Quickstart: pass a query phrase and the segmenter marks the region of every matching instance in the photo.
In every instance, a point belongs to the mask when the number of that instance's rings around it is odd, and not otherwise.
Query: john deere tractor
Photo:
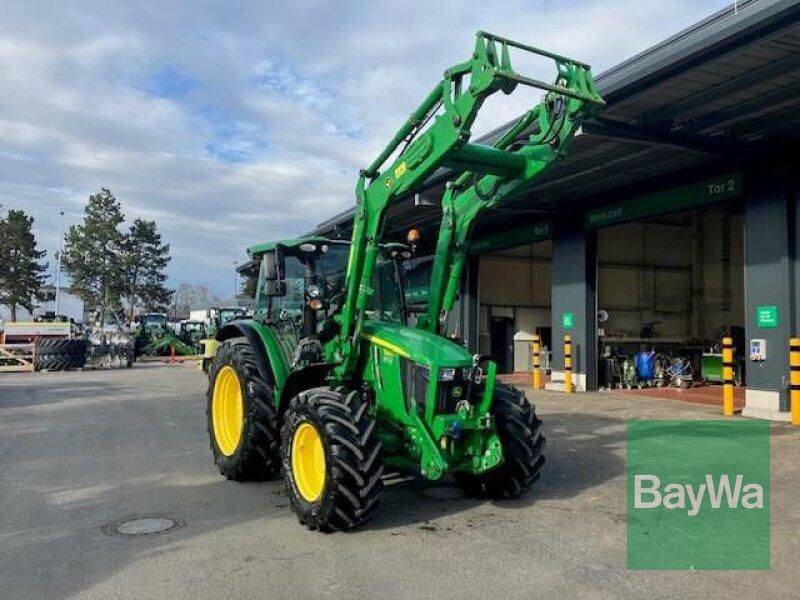
[[[162,338],[168,334],[169,330],[168,319],[166,313],[147,313],[140,316],[138,320],[138,324],[135,329],[135,356],[138,357],[151,352],[154,345]]]
[[[275,477],[282,472],[292,506],[302,524],[317,530],[351,529],[368,520],[378,505],[384,467],[414,471],[433,481],[450,473],[470,493],[499,499],[523,495],[540,477],[546,444],[534,408],[520,391],[495,380],[496,365],[490,358],[471,354],[460,344],[444,337],[443,325],[457,294],[475,220],[484,212],[524,193],[566,151],[579,124],[602,106],[587,64],[479,31],[473,53],[467,61],[451,67],[372,164],[362,171],[356,187],[357,207],[350,243],[312,237],[257,245],[247,251],[260,264],[254,318],[231,321],[215,335],[220,346],[210,364],[207,414],[212,453],[221,473],[234,480]],[[442,198],[442,212],[425,313],[412,315],[406,301],[403,262],[409,258],[420,236],[410,231],[409,247],[383,238],[386,212],[395,199],[415,192],[440,167],[455,172]],[[491,146],[470,144],[470,129],[485,99],[499,91],[509,95],[519,84],[545,90],[545,96]],[[511,49],[553,59],[557,70],[553,84],[519,75],[511,66]]]

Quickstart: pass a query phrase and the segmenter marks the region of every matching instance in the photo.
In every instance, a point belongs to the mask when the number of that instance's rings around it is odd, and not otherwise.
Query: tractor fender
[[[259,371],[262,377],[268,381],[272,381],[275,387],[274,394],[277,402],[285,385],[289,372],[289,368],[279,342],[274,332],[268,327],[254,320],[238,320],[228,324],[216,334],[215,339],[220,342],[233,338],[243,336],[247,339],[254,351]]]
[[[277,408],[280,419],[294,396],[307,389],[326,385],[327,377],[334,365],[330,363],[314,363],[293,371],[288,376],[279,398]]]

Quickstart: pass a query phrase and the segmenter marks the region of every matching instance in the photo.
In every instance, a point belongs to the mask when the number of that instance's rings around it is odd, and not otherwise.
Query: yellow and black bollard
[[[792,338],[790,341],[790,385],[791,421],[793,425],[800,426],[800,338]]]
[[[539,335],[533,335],[533,342],[531,346],[532,354],[531,352],[532,362],[532,386],[534,390],[538,390],[542,388],[541,357],[541,339]]]
[[[724,337],[722,341],[723,348],[722,351],[722,359],[723,399],[723,412],[724,416],[734,416],[734,394],[733,341],[731,337]]]
[[[571,335],[567,334],[564,337],[564,391],[569,394],[573,392],[572,373],[572,348]]]

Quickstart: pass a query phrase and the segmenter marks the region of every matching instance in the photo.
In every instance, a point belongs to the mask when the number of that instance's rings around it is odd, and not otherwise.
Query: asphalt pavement
[[[716,408],[665,400],[608,393],[565,395],[541,392],[534,394],[548,440],[547,463],[541,484],[523,499],[493,503],[464,498],[448,481],[431,483],[400,477],[389,480],[378,516],[359,531],[326,535],[304,530],[290,511],[281,481],[236,484],[221,477],[212,462],[205,425],[205,377],[188,365],[145,364],[128,370],[0,375],[0,599],[117,598],[349,598],[728,598],[732,597],[797,598],[800,590],[800,431],[782,423],[772,427],[772,570],[757,572],[699,572],[630,571],[626,570],[625,421],[631,418],[717,418]],[[149,519],[144,525],[172,521],[178,526],[160,535],[125,536],[116,527],[138,517]],[[123,526],[121,531],[136,531],[137,524]]]

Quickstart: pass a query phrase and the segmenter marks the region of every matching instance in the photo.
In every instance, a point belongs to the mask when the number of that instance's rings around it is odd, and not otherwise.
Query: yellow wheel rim
[[[212,420],[215,440],[221,452],[226,456],[232,456],[239,444],[243,428],[244,407],[240,381],[234,369],[226,365],[219,370],[215,380],[212,401]]]
[[[324,489],[326,468],[325,463],[325,454],[321,437],[315,427],[307,422],[303,422],[294,432],[291,451],[291,463],[293,478],[300,495],[308,502],[314,502],[321,496]]]

